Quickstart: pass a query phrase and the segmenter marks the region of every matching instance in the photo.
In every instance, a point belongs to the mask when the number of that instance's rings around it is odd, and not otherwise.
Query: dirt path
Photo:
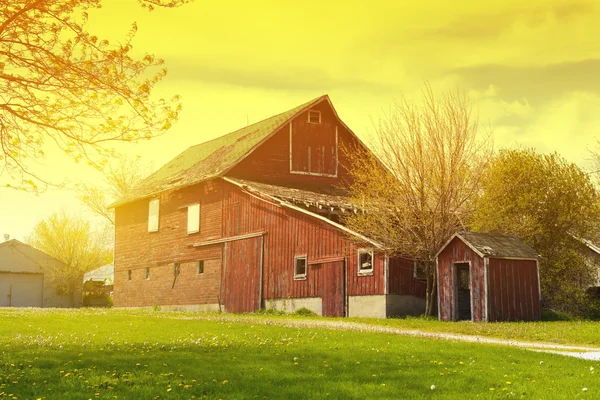
[[[205,316],[185,317],[184,318],[228,321],[255,324],[274,325],[287,327],[310,328],[323,328],[337,330],[384,333],[406,336],[476,343],[498,345],[521,348],[534,351],[546,352],[590,360],[600,360],[600,347],[595,347],[568,345],[540,342],[533,342],[494,338],[471,335],[423,331],[414,329],[406,329],[372,325],[361,323],[345,321],[315,320],[287,320],[272,318],[258,318],[230,315],[215,316],[210,314]]]

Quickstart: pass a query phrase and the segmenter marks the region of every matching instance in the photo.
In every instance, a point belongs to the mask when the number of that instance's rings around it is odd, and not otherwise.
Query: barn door
[[[456,299],[457,303],[456,307],[458,320],[472,320],[471,311],[471,295],[470,272],[470,265],[467,263],[455,264],[456,272],[456,286],[457,294]]]
[[[0,306],[11,307],[42,307],[43,283],[43,274],[16,273],[0,273]]]
[[[328,262],[322,264],[323,284],[323,293],[322,300],[323,316],[334,317],[341,317],[345,316],[345,282],[346,278],[345,273],[345,262],[341,259],[340,261]]]
[[[224,278],[222,285],[222,300],[226,311],[234,313],[254,312],[260,308],[260,298],[262,245],[262,237],[254,237],[246,239],[233,241],[225,243],[223,274]]]

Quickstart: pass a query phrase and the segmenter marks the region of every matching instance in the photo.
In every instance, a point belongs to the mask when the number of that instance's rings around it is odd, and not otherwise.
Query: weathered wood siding
[[[216,180],[164,193],[156,197],[160,199],[159,222],[158,232],[148,232],[148,209],[149,199],[144,199],[118,207],[115,211],[115,273],[114,306],[124,306],[181,305],[194,304],[218,304],[219,282],[221,275],[222,244],[198,248],[190,247],[194,243],[221,237],[222,229],[221,180]],[[200,232],[187,235],[187,205],[200,203]],[[196,275],[196,260],[205,260],[205,274]],[[173,269],[174,262],[181,263],[181,275],[175,279]],[[150,279],[145,279],[145,268],[150,268]],[[132,280],[127,279],[127,270],[132,270]]]
[[[347,279],[346,286],[348,295],[362,295],[385,294],[385,258],[383,253],[375,253],[373,275],[358,276],[358,249],[365,246],[349,241],[345,233],[325,222],[300,212],[269,203],[243,192],[240,188],[232,184],[223,183],[223,220],[228,222],[223,226],[224,233],[233,231],[228,225],[233,222],[236,226],[235,231],[242,235],[257,232],[265,232],[263,254],[263,297],[266,301],[270,299],[308,297],[322,297],[327,284],[333,280],[344,280],[343,276],[338,271],[335,278],[330,275],[325,276],[324,265],[327,263],[345,260]],[[307,276],[305,280],[294,280],[294,256],[307,255]],[[231,283],[236,286],[237,280]]]
[[[489,299],[490,321],[536,320],[540,318],[540,311],[539,292],[536,261],[530,260],[495,259],[489,258]]]
[[[321,124],[308,123],[308,111],[304,112],[282,127],[269,139],[231,170],[228,175],[234,177],[251,180],[289,185],[299,184],[306,185],[333,185],[349,180],[349,174],[343,165],[348,165],[342,146],[350,147],[357,146],[358,142],[337,120],[332,109],[327,102],[323,102],[310,109],[321,111]],[[322,176],[305,174],[309,173],[332,175],[336,173],[336,157],[338,161],[337,176]],[[290,153],[290,142],[292,150]]]
[[[414,262],[415,261],[400,257],[389,257],[389,294],[412,295],[418,297],[424,298],[426,293],[426,281],[422,280],[418,280],[414,278]]]
[[[224,272],[223,274],[225,278],[223,282],[222,295],[225,311],[235,313],[253,312],[260,308],[260,281],[261,253],[262,237],[254,237],[254,238],[232,241],[225,244],[225,257],[223,265]]]
[[[439,290],[439,304],[440,318],[443,320],[454,320],[457,318],[456,299],[456,291],[457,285],[454,264],[466,262],[470,264],[471,299],[472,321],[484,321],[486,313],[485,306],[485,283],[484,260],[459,239],[455,238],[438,256]]]

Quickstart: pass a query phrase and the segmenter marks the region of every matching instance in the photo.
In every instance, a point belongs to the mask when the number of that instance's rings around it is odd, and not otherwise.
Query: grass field
[[[600,398],[600,363],[503,347],[421,339],[381,334],[294,328],[251,322],[234,322],[226,316],[216,320],[195,319],[193,314],[115,310],[6,310],[0,310],[0,398],[23,399],[172,399],[176,398],[219,399],[301,399],[318,398],[406,399],[522,398]]]

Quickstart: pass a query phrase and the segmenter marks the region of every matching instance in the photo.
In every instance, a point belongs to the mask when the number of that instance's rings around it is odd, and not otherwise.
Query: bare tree
[[[111,261],[112,257],[112,251],[109,246],[110,237],[108,229],[93,230],[90,222],[62,211],[54,214],[39,222],[30,236],[26,239],[27,243],[66,264],[63,268],[55,268],[50,271],[50,278],[55,289],[60,293],[68,294],[71,299],[71,307],[75,304],[74,294],[83,287],[83,273],[99,267]]]
[[[117,163],[107,167],[103,182],[99,184],[82,183],[77,186],[77,192],[79,200],[87,206],[90,211],[106,219],[110,224],[114,226],[114,209],[109,209],[106,207],[116,200],[128,196],[139,182],[148,175],[149,167],[142,162],[140,158],[133,159],[120,159]]]
[[[353,214],[346,221],[349,227],[384,244],[392,253],[426,261],[427,285],[425,315],[432,315],[435,307],[436,291],[435,254],[451,235],[467,226],[475,209],[475,201],[481,189],[481,172],[492,152],[491,135],[478,139],[478,119],[474,117],[467,96],[459,91],[448,92],[440,98],[435,97],[431,87],[427,84],[423,92],[423,102],[416,103],[402,97],[376,125],[376,136],[373,144],[374,154],[364,151],[352,154],[350,170],[354,180],[348,186],[355,204],[363,204],[366,212]]]
[[[112,144],[119,142],[133,142],[158,136],[167,131],[177,119],[181,108],[178,96],[168,99],[150,99],[153,88],[167,75],[162,61],[149,53],[136,59],[132,54],[132,43],[137,30],[135,22],[126,37],[115,45],[90,33],[87,24],[87,10],[101,7],[102,0],[5,0],[0,3],[0,174],[4,186],[33,190],[37,189],[40,183],[47,185],[51,181],[43,174],[39,175],[30,168],[31,161],[45,157],[48,145],[52,144],[76,161],[85,161],[98,168],[102,168],[114,153]],[[151,10],[154,6],[175,7],[188,0],[137,0]]]

